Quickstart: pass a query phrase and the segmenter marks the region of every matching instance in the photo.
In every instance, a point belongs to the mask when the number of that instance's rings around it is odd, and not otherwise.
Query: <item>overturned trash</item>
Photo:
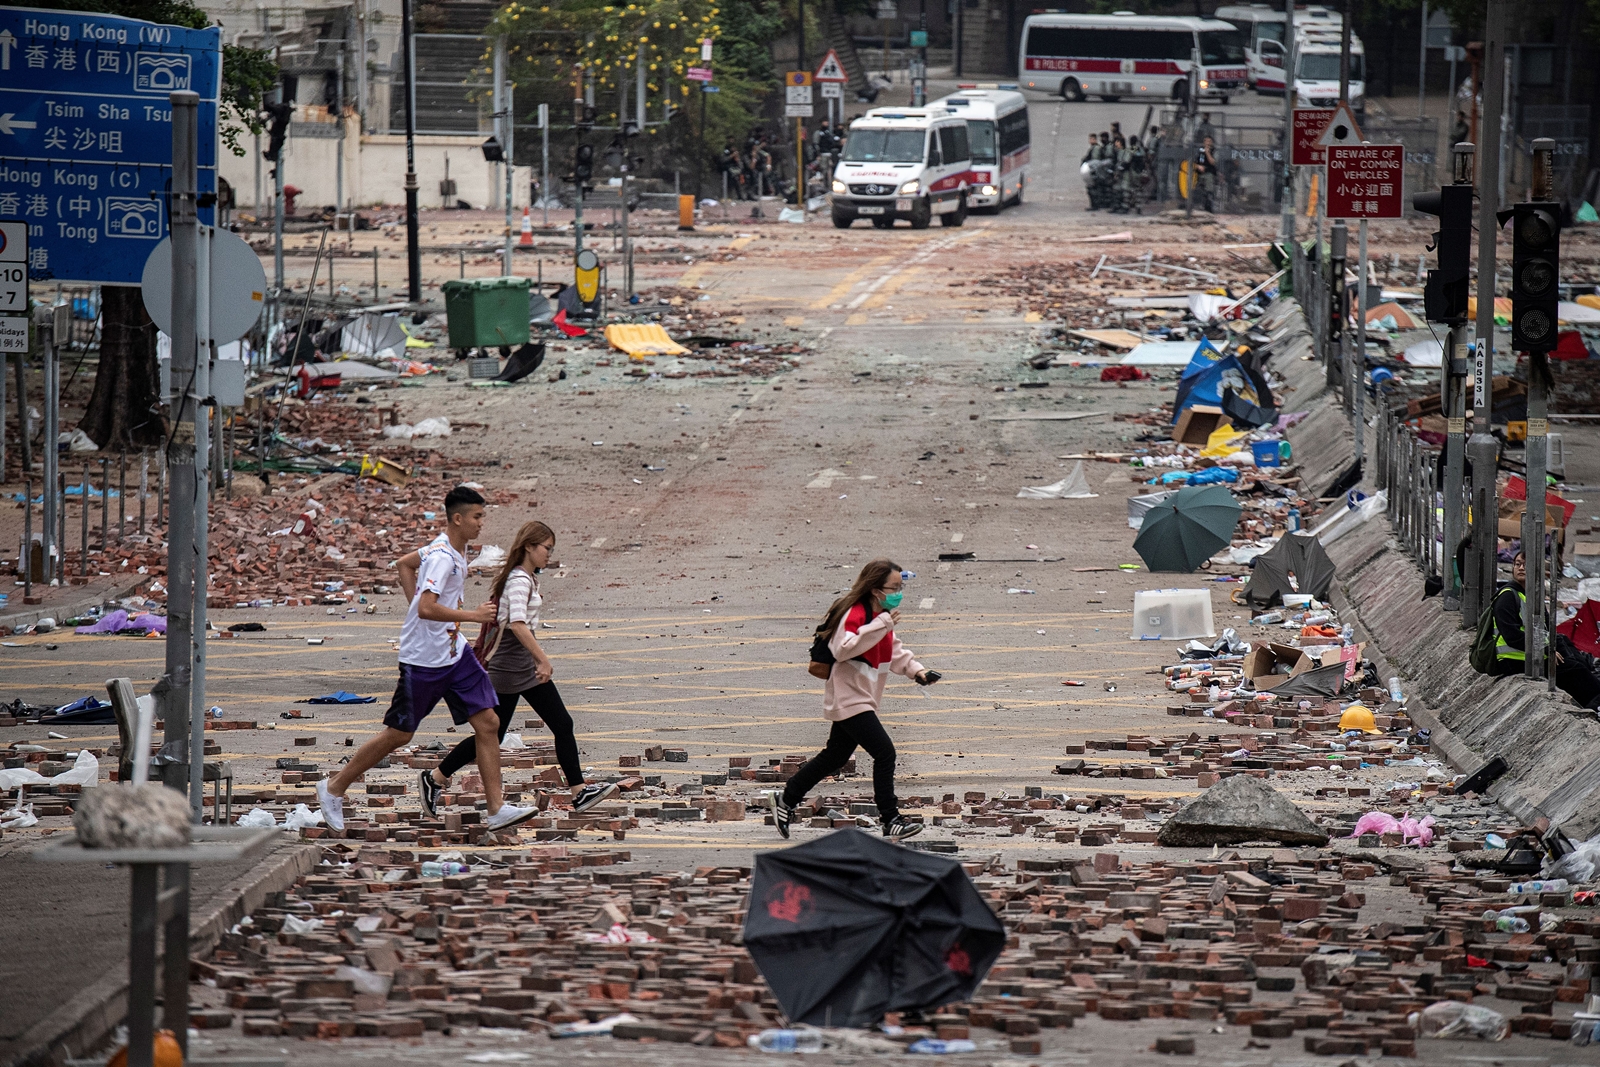
[[[1246,774],[1238,774],[1221,780],[1170,817],[1161,829],[1158,839],[1161,845],[1190,847],[1237,844],[1252,841],[1274,841],[1289,845],[1325,845],[1330,837],[1292,803],[1259,779]]]
[[[886,1012],[927,1010],[971,997],[1004,947],[1008,933],[958,862],[898,846],[853,829],[843,829],[802,845],[757,855],[743,937],[746,946],[791,1023],[855,1027],[875,1025]]]

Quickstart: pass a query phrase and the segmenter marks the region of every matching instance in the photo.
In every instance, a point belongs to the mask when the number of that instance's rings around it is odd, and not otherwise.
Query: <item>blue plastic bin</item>
[[[1281,461],[1280,443],[1277,439],[1253,443],[1252,448],[1255,464],[1260,467],[1280,467]]]

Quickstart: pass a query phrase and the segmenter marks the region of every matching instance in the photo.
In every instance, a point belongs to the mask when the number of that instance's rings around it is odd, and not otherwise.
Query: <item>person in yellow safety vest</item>
[[[1525,555],[1519,551],[1512,562],[1512,581],[1502,586],[1496,593],[1493,607],[1496,637],[1496,661],[1492,676],[1503,676],[1523,673],[1526,656],[1523,620],[1523,608],[1525,600],[1526,562]]]
[[[1491,676],[1517,675],[1524,672],[1526,653],[1523,607],[1525,602],[1526,561],[1524,553],[1519,551],[1512,562],[1512,581],[1500,587],[1493,604],[1496,638],[1496,661]],[[1553,638],[1557,650],[1553,660],[1557,687],[1569,694],[1580,706],[1593,710],[1600,708],[1600,665],[1559,634]]]

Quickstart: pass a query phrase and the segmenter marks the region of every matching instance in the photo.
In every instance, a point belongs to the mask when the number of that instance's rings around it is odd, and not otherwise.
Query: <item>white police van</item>
[[[835,227],[847,228],[858,218],[869,218],[876,228],[890,228],[896,219],[906,219],[914,229],[927,228],[936,214],[944,226],[962,226],[968,213],[968,189],[972,180],[968,130],[965,118],[944,107],[902,108],[885,107],[870,110],[852,125],[832,181],[832,217]]]

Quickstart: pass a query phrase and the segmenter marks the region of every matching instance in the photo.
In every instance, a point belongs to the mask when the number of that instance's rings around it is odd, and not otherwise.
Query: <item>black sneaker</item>
[[[589,783],[584,785],[574,794],[572,810],[576,813],[581,813],[593,807],[614,794],[618,788],[617,783]]]
[[[438,801],[444,787],[436,783],[430,770],[422,770],[419,776],[419,795],[423,811],[430,817],[436,817]]]
[[[787,840],[790,836],[790,826],[793,816],[794,809],[784,801],[780,793],[772,793],[770,797],[774,820],[774,824],[781,836]]]
[[[919,822],[910,822],[902,816],[897,816],[883,825],[883,837],[893,840],[903,840],[920,834],[925,826]]]

